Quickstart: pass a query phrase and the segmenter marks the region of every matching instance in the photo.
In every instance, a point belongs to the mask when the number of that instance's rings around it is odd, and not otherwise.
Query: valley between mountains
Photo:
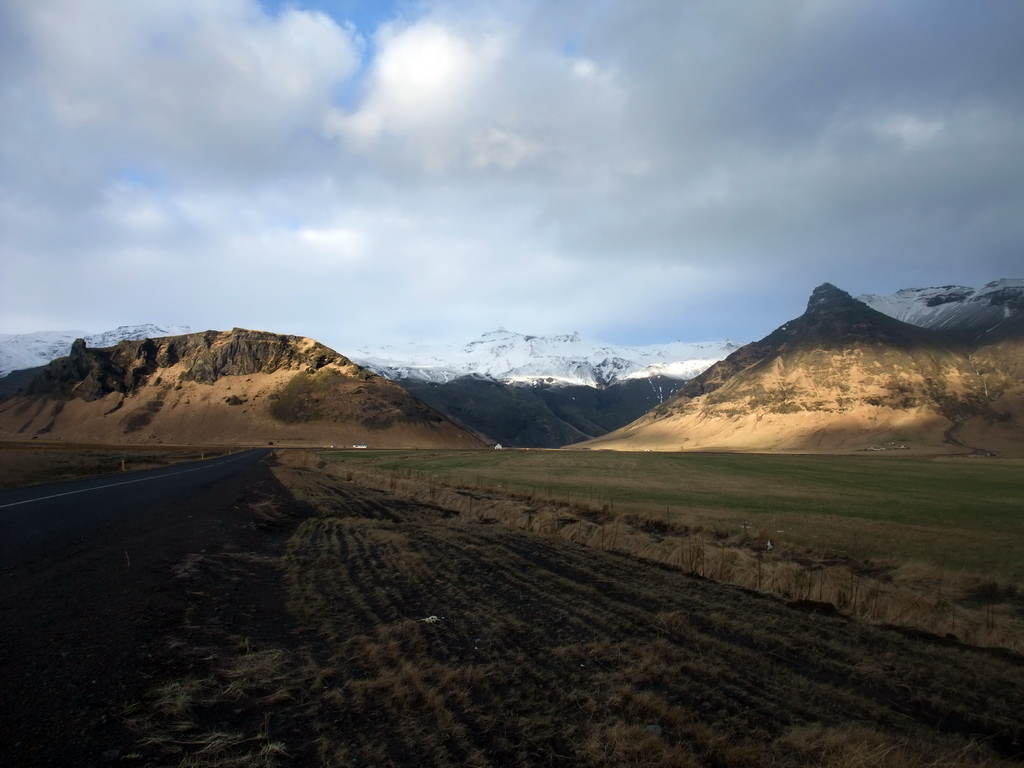
[[[563,447],[624,450],[861,451],[894,447],[919,453],[1016,453],[1024,441],[1024,280],[1003,279],[976,290],[959,286],[901,291],[894,295],[853,297],[828,283],[813,291],[805,312],[756,342],[675,343],[631,348],[594,344],[575,334],[541,337],[496,330],[463,347],[363,350],[352,359],[311,339],[242,329],[146,338],[138,329],[119,329],[125,338],[111,347],[93,347],[84,338],[74,342],[68,356],[0,380],[0,439],[230,444],[369,445],[376,447]],[[67,338],[42,334],[23,339],[0,337],[0,350],[8,361],[52,354]]]
[[[1001,280],[977,290],[952,286],[857,299],[827,282],[814,290],[803,312],[753,344],[685,345],[685,376],[676,352],[633,359],[626,350],[593,349],[576,335],[542,338],[499,331],[466,348],[474,369],[462,375],[409,361],[351,358],[310,338],[243,329],[130,336],[102,346],[80,337],[58,358],[9,376],[0,405],[0,478],[6,488],[108,472],[110,491],[132,482],[132,504],[105,506],[92,524],[89,495],[74,498],[80,523],[51,540],[32,533],[32,548],[8,547],[0,581],[4,636],[0,648],[0,739],[12,766],[672,766],[730,768],[1009,766],[1024,760],[1023,601],[1014,542],[1019,541],[1020,457],[1024,455],[1024,280]],[[251,461],[176,496],[146,494],[131,468],[220,456],[252,446]],[[947,554],[973,542],[971,555],[988,573],[964,573]],[[561,451],[494,451],[502,441],[509,447],[565,446]],[[23,489],[0,499],[0,526],[6,506],[24,502]]]

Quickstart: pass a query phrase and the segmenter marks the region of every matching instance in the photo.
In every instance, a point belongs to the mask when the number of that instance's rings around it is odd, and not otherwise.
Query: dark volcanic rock
[[[212,383],[223,376],[274,372],[281,369],[303,366],[315,372],[329,363],[348,364],[347,358],[316,342],[310,350],[299,351],[296,337],[235,328],[226,340],[220,339],[223,335],[215,332],[170,338],[167,351],[168,359],[189,361],[189,366],[182,378],[203,383]]]
[[[110,350],[90,350],[83,339],[78,339],[73,344],[68,357],[58,359],[45,366],[28,388],[28,395],[43,395],[66,398],[75,397],[88,401],[98,400],[110,392],[126,392],[126,371],[114,358]]]
[[[864,345],[885,346],[903,350],[939,346],[945,348],[962,347],[951,340],[932,331],[897,320],[873,309],[830,283],[824,283],[816,288],[809,299],[806,311],[801,317],[786,324],[767,338],[805,345],[815,344],[841,349]]]
[[[88,401],[97,400],[112,392],[129,393],[135,391],[159,367],[157,343],[153,340],[122,341],[115,348],[90,350],[82,338],[73,343],[69,356],[55,360],[45,367],[27,389],[29,394],[68,398],[75,397]]]
[[[57,359],[46,366],[29,386],[28,394],[63,398],[76,397],[90,402],[111,393],[128,394],[137,390],[159,369],[182,363],[186,366],[180,378],[201,383],[213,383],[223,376],[272,373],[283,368],[304,368],[312,373],[330,363],[348,364],[348,359],[317,342],[306,348],[298,337],[235,328],[229,333],[212,331],[196,334],[121,342],[109,349],[89,349],[81,338],[75,341],[68,357]]]

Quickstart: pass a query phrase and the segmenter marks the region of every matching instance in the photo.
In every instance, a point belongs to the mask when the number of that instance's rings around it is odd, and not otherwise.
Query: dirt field
[[[0,731],[17,765],[228,765],[445,766],[572,765],[597,766],[911,766],[1016,765],[1024,758],[1024,657],[856,623],[809,602],[797,606],[620,555],[370,491],[311,467],[281,465],[196,515],[188,535],[167,533],[126,584],[124,573],[85,553],[6,574],[1,609],[18,631],[6,633],[0,667],[6,692]],[[131,628],[132,642],[105,649],[121,624]],[[109,608],[101,619],[82,602],[86,597]],[[88,564],[89,580],[66,578]],[[106,554],[120,556],[120,543],[111,542]],[[83,605],[61,614],[71,597]]]
[[[325,470],[372,488],[480,518],[677,568],[682,571],[789,600],[829,602],[844,614],[876,624],[912,627],[979,646],[1024,649],[1024,534],[1019,507],[1024,491],[1020,460],[956,460],[706,454],[653,454],[547,451],[417,452],[344,451],[319,453]]]

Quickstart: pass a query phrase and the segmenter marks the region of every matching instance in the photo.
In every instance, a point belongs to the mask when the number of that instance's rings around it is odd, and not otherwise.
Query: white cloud
[[[399,174],[459,174],[475,171],[509,172],[518,169],[554,176],[572,175],[576,184],[582,175],[602,175],[608,166],[593,163],[595,153],[614,147],[623,154],[631,144],[620,136],[627,99],[613,72],[593,61],[554,51],[533,49],[524,29],[509,18],[498,21],[490,14],[475,16],[445,14],[442,9],[409,23],[385,25],[375,37],[375,55],[356,104],[331,110],[323,125],[327,135],[338,140],[344,151],[372,159],[378,166]]]
[[[594,62],[585,58],[579,58],[572,61],[571,67],[574,75],[581,78],[586,79],[594,77],[597,73],[598,69]]]
[[[394,136],[457,122],[466,109],[475,89],[486,74],[485,70],[495,53],[487,44],[475,46],[452,30],[434,22],[426,21],[403,29],[388,25],[378,32],[376,44],[379,49],[369,80],[368,95],[358,110],[352,115],[344,115],[336,110],[330,124],[338,131],[364,141],[372,141],[386,134]]]
[[[1024,200],[1024,97],[1015,74],[1024,69],[1024,10],[988,0],[965,6],[894,6],[882,0],[786,0],[752,9],[738,0],[661,3],[609,0],[593,3],[427,0],[399,5],[394,17],[362,30],[328,14],[347,4],[300,0],[272,14],[255,0],[40,1],[0,4],[0,107],[6,119],[0,143],[0,331],[35,330],[44,306],[57,326],[94,328],[150,320],[225,327],[238,324],[371,343],[375,334],[464,337],[500,324],[536,332],[619,328],[636,342],[721,334],[750,338],[768,330],[780,302],[798,312],[810,288],[827,279],[853,291],[882,293],[912,284],[981,283],[1019,270]]]
[[[874,129],[881,137],[896,139],[908,148],[916,148],[927,144],[937,137],[946,126],[942,120],[930,120],[909,114],[894,114],[883,118],[874,124]]]
[[[154,0],[145,3],[110,0],[99,5],[63,0],[25,4],[21,19],[37,60],[32,79],[53,121],[40,127],[70,146],[65,150],[96,153],[100,162],[155,166],[169,174],[236,174],[251,177],[269,168],[279,168],[282,149],[291,155],[295,135],[331,107],[334,89],[356,72],[359,50],[351,32],[319,13],[288,10],[271,20],[253,0],[227,0],[211,3],[194,0]],[[29,151],[42,154],[46,146],[29,146]]]
[[[512,132],[492,127],[472,138],[472,166],[481,168],[491,166],[509,170],[521,165],[542,152],[544,148],[537,142]]]
[[[148,190],[126,182],[118,182],[105,191],[100,216],[106,218],[110,226],[128,237],[148,239],[167,233],[172,226],[171,214],[166,205]]]

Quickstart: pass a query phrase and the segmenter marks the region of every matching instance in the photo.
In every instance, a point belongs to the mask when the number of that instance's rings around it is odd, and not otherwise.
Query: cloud
[[[35,58],[27,86],[38,94],[32,106],[37,134],[23,137],[28,155],[38,162],[56,142],[62,156],[90,156],[92,161],[68,168],[64,180],[94,187],[115,167],[141,168],[176,178],[222,183],[280,173],[289,165],[301,161],[302,135],[332,102],[333,90],[355,72],[358,64],[358,40],[322,13],[287,10],[275,18],[266,17],[255,3],[239,0],[207,3],[196,0],[156,0],[144,3],[112,1],[101,6],[49,0],[25,5],[17,20]]]
[[[533,51],[523,29],[507,18],[497,20],[491,15],[453,17],[442,7],[412,21],[384,24],[374,36],[374,55],[356,103],[331,110],[325,120],[325,133],[338,141],[341,152],[370,160],[377,170],[433,180],[439,173],[477,183],[484,172],[494,172],[506,180],[512,171],[559,176],[570,173],[578,183],[580,170],[593,165],[594,137],[603,144],[608,138],[606,130],[620,123],[625,104],[611,74],[589,60],[571,57],[559,51]]]
[[[328,118],[328,129],[362,142],[378,141],[386,135],[400,137],[404,134],[450,126],[461,118],[479,83],[486,79],[486,67],[496,54],[486,42],[477,45],[438,23],[426,21],[403,28],[387,25],[377,33],[377,53],[368,85],[368,95],[355,114],[345,115],[336,109]]]
[[[41,1],[0,7],[0,108],[8,118],[0,145],[0,329],[11,332],[65,326],[94,328],[148,320],[216,327],[247,325],[317,336],[340,347],[405,336],[467,338],[498,324],[539,333],[576,329],[611,341],[656,342],[674,338],[757,337],[801,310],[811,288],[827,279],[854,293],[883,293],[911,285],[984,282],[1018,272],[1024,231],[1024,90],[1024,9],[995,0],[962,5],[874,0],[785,0],[753,6],[739,0],[603,0],[599,3],[426,0],[385,4],[179,0]]]

